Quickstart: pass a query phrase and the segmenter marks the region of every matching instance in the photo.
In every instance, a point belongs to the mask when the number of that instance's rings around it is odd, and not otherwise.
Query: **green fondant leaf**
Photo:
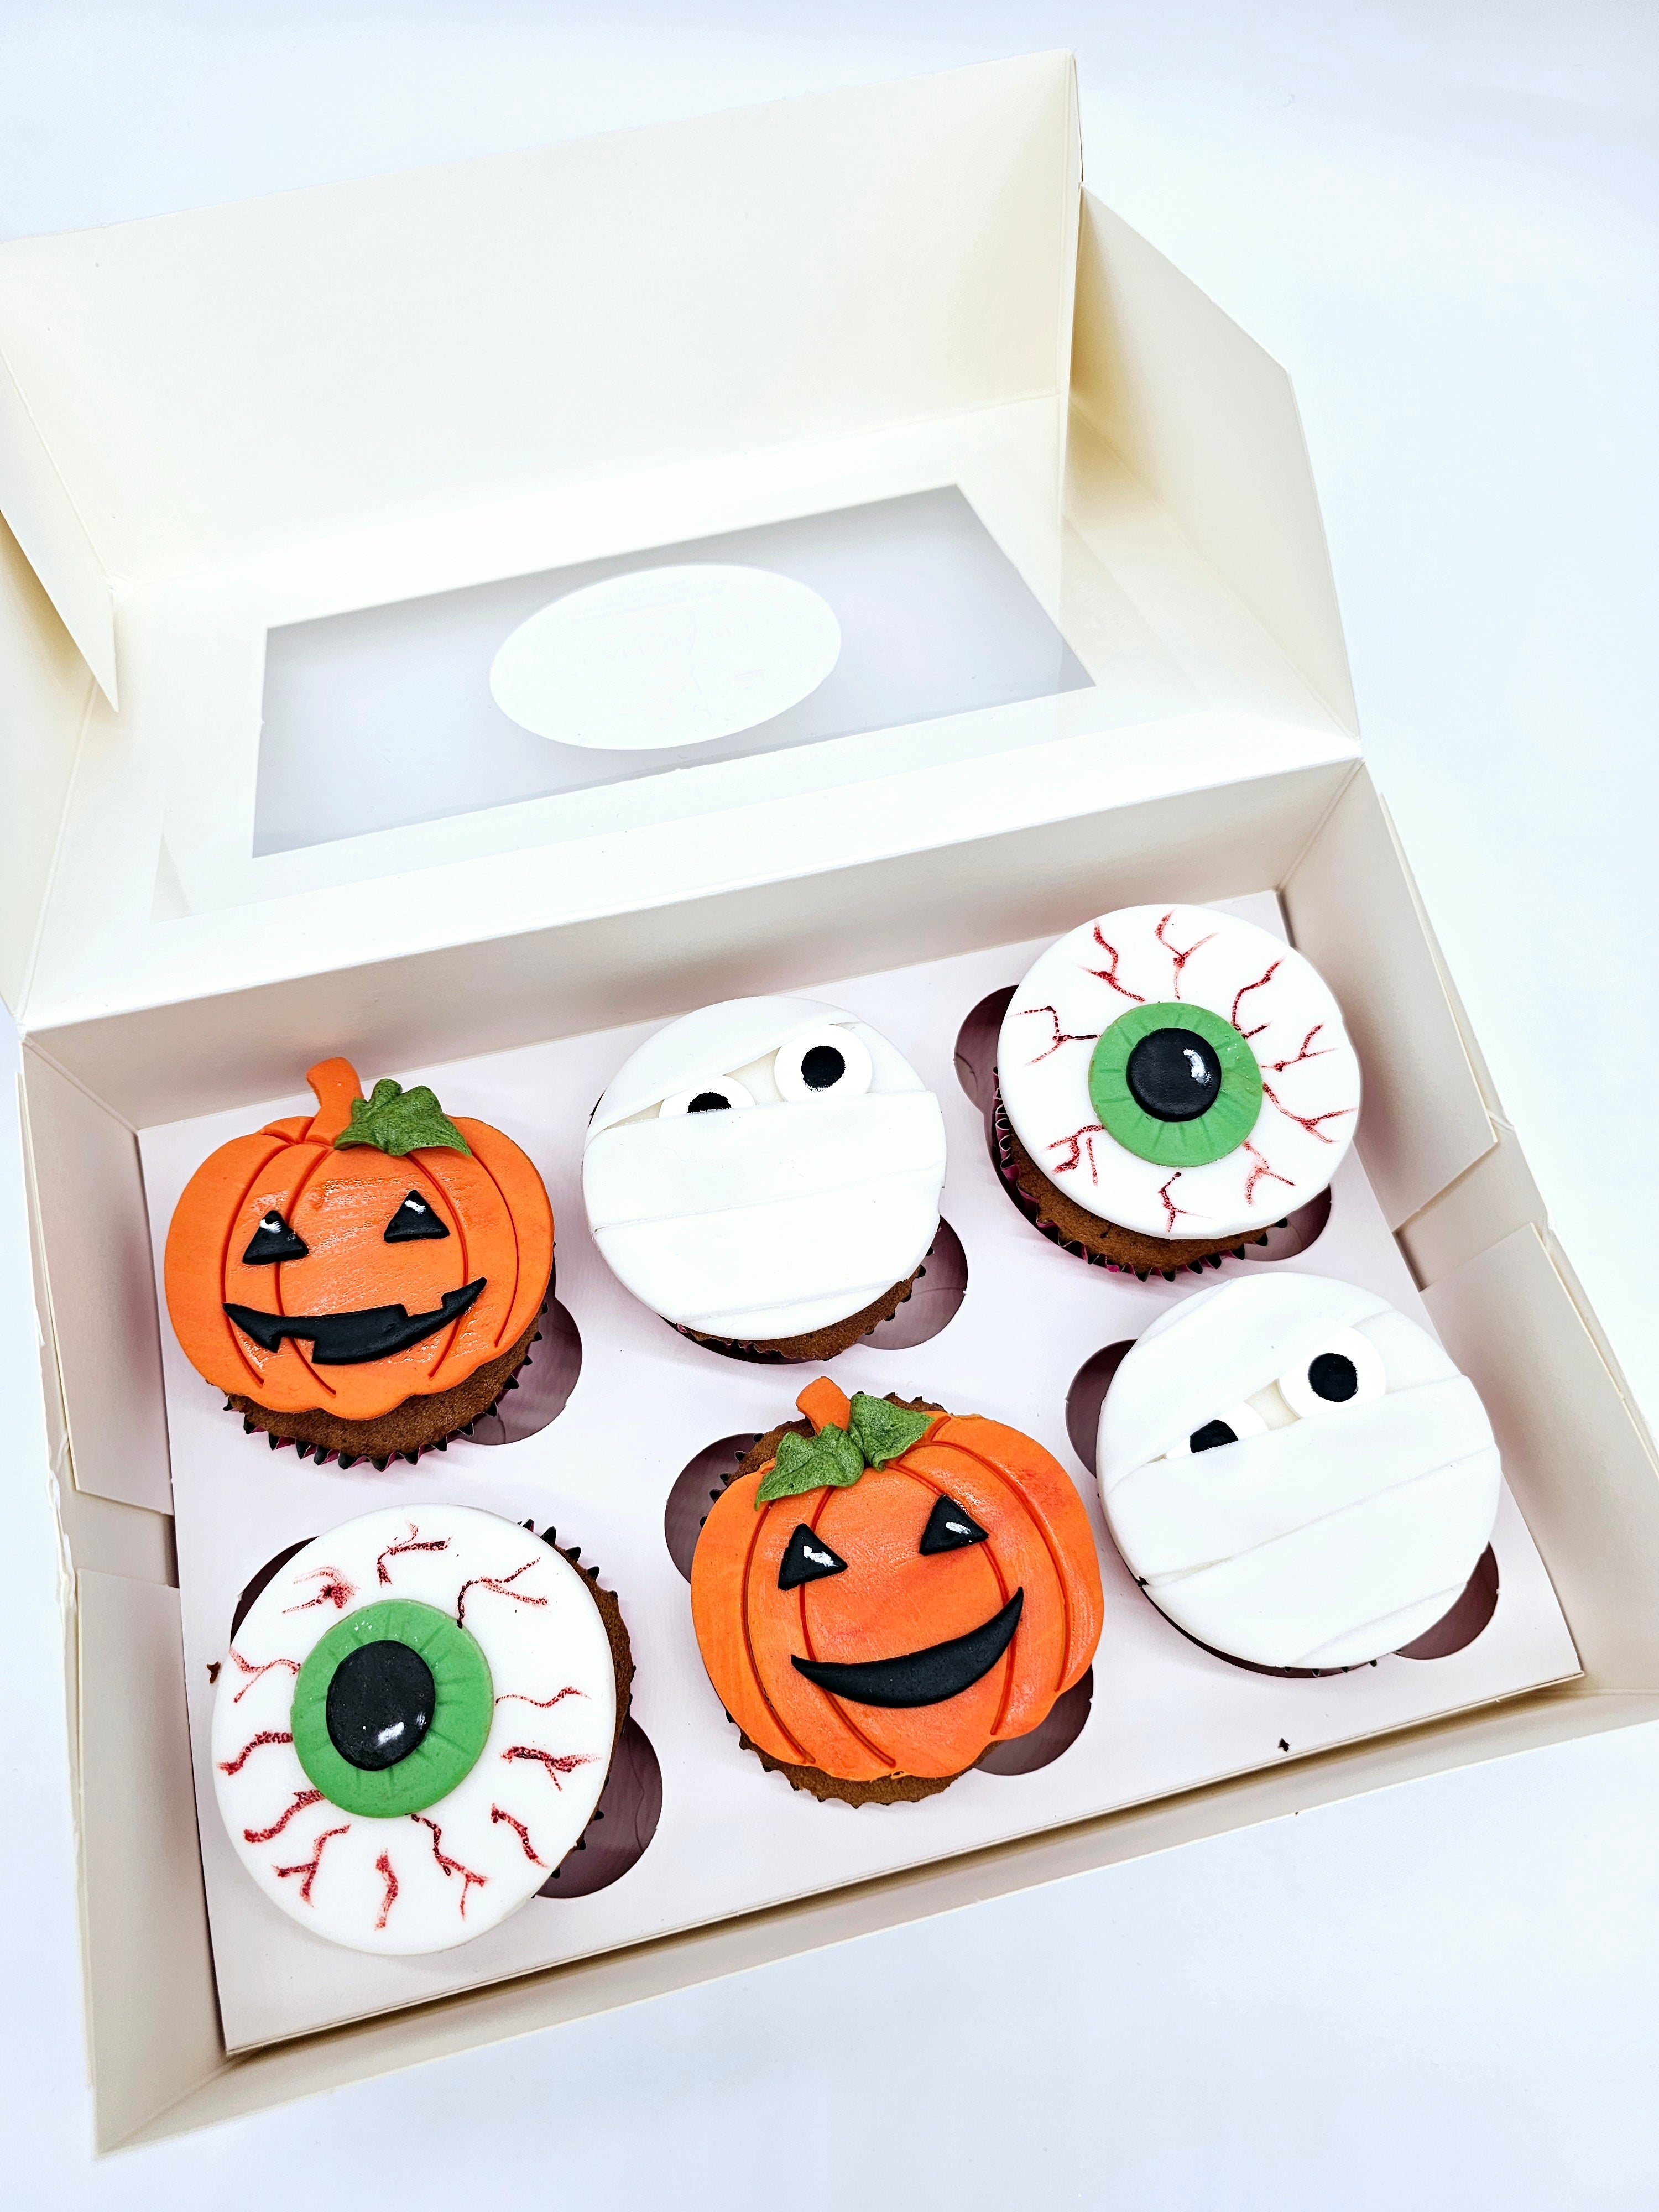
[[[336,1148],[367,1145],[398,1158],[420,1149],[445,1147],[471,1157],[470,1148],[456,1124],[444,1114],[431,1088],[420,1085],[406,1091],[394,1079],[384,1079],[376,1083],[370,1100],[353,1099],[349,1126],[334,1139]]]
[[[857,1482],[866,1468],[866,1461],[848,1431],[831,1425],[810,1438],[788,1430],[780,1437],[775,1464],[759,1486],[756,1494],[756,1507],[822,1487],[848,1487]]]
[[[888,1401],[860,1391],[851,1400],[850,1432],[868,1465],[878,1468],[902,1455],[923,1437],[934,1416],[892,1404]]]

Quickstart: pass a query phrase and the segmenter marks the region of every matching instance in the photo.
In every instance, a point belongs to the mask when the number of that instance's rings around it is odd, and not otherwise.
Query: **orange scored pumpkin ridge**
[[[995,1741],[1029,1733],[1088,1667],[1099,1640],[1103,1598],[1094,1541],[1082,1501],[1065,1471],[1036,1440],[992,1419],[945,1414],[904,1454],[844,1488],[823,1488],[756,1507],[756,1493],[774,1462],[732,1483],[712,1509],[693,1556],[692,1598],[695,1629],[708,1674],[729,1715],[763,1752],[787,1764],[811,1765],[848,1781],[957,1776]],[[793,1658],[855,1663],[923,1650],[984,1626],[1021,1589],[1024,1598],[1010,1646],[981,1678],[957,1696],[927,1706],[878,1709],[830,1693],[799,1673]],[[781,1591],[779,1566],[796,1527],[804,1524],[847,1563],[846,1570]],[[986,1541],[925,1556],[918,1545],[939,1497],[961,1505],[986,1533]],[[816,1429],[848,1425],[850,1403],[827,1376],[808,1385],[796,1401]]]
[[[277,1121],[221,1146],[191,1176],[169,1224],[165,1261],[166,1297],[173,1328],[191,1364],[216,1386],[282,1413],[325,1410],[346,1420],[376,1420],[408,1399],[453,1389],[519,1340],[539,1310],[551,1275],[554,1224],[545,1189],[533,1164],[509,1138],[482,1121],[455,1119],[472,1155],[431,1146],[397,1158],[368,1145],[334,1148],[362,1091],[350,1062],[334,1057],[307,1071],[318,1112]],[[485,1286],[465,1312],[422,1340],[386,1358],[349,1365],[314,1363],[309,1345],[289,1336],[266,1352],[229,1321],[228,1304],[297,1317],[401,1305],[410,1314],[435,1310],[446,1294],[482,1277]],[[304,1259],[249,1267],[242,1256],[262,1219],[274,1211],[308,1248]],[[441,1239],[386,1243],[385,1230],[410,1192],[434,1210],[450,1234]]]

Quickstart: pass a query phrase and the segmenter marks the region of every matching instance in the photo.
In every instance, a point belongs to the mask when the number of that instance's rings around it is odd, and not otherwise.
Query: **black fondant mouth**
[[[477,1301],[488,1280],[482,1278],[445,1294],[438,1309],[410,1316],[403,1304],[312,1316],[270,1314],[241,1305],[225,1304],[223,1310],[233,1323],[267,1352],[276,1352],[284,1337],[312,1340],[312,1358],[318,1364],[361,1364],[385,1358],[416,1344],[456,1320]]]
[[[944,1702],[963,1692],[982,1678],[1008,1648],[1021,1615],[1024,1593],[1021,1588],[992,1619],[964,1635],[917,1651],[883,1660],[854,1663],[823,1662],[792,1656],[793,1666],[814,1684],[834,1695],[876,1708],[908,1709]]]

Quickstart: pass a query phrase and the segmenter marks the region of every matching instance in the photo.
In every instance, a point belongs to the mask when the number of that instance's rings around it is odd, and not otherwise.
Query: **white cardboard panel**
[[[133,1131],[26,1046],[23,1081],[27,1131],[43,1247],[46,1283],[76,1486],[96,1495],[165,1516],[173,1510],[160,1369],[157,1309],[149,1261],[149,1232],[137,1142]]]
[[[81,1698],[81,1850],[90,2041],[100,2146],[107,2148],[216,2071],[223,2057],[211,1993],[211,1949],[201,1888],[182,1688],[179,1596],[170,1587],[127,1577],[84,1572],[77,1577]]]
[[[1358,718],[1325,535],[1295,397],[1285,371],[1185,276],[1093,194],[1085,192],[1079,241],[1073,370],[1073,400],[1237,598],[1249,608],[1346,730],[1358,733]]]
[[[117,697],[114,591],[33,411],[3,352],[0,350],[0,513],[49,595],[65,629],[112,704]]]
[[[1334,1680],[1290,1683],[1234,1668],[1189,1646],[1144,1601],[1099,1526],[1094,1493],[1065,1439],[1064,1393],[1079,1364],[1199,1284],[1139,1285],[1084,1267],[1031,1231],[1006,1200],[987,1160],[979,1115],[955,1080],[951,1054],[959,1021],[986,991],[1018,977],[1039,946],[1026,944],[824,987],[890,1033],[939,1092],[953,1148],[944,1208],[970,1256],[969,1297],[946,1332],[907,1354],[857,1348],[836,1364],[845,1387],[915,1390],[1008,1417],[1042,1437],[1078,1477],[1096,1524],[1109,1595],[1092,1715],[1078,1744],[1047,1771],[1016,1780],[973,1773],[928,1804],[854,1814],[796,1796],[740,1749],[701,1672],[685,1589],[662,1542],[661,1505],[678,1469],[709,1440],[782,1419],[811,1370],[769,1370],[722,1360],[686,1343],[628,1297],[597,1257],[582,1223],[576,1176],[587,1108],[641,1032],[617,1030],[421,1072],[452,1109],[495,1120],[529,1150],[548,1178],[559,1224],[559,1293],[581,1328],[586,1364],[575,1397],[550,1429],[501,1450],[459,1442],[413,1469],[319,1468],[245,1436],[167,1338],[164,1346],[175,1465],[187,1673],[220,2002],[233,2050],[587,1954],[1188,1789],[1292,1756],[1567,1677],[1577,1665],[1541,1564],[1507,1496],[1496,1537],[1504,1593],[1493,1623],[1466,1651],[1432,1663],[1394,1660]],[[423,1960],[371,1960],[330,1948],[276,1914],[241,1872],[220,1828],[205,1760],[210,1664],[223,1662],[229,1612],[240,1585],[276,1550],[377,1504],[459,1498],[560,1528],[621,1594],[639,1666],[634,1708],[665,1770],[663,1824],[642,1862],[611,1889],[580,1900],[537,1902],[477,1943]],[[1296,1267],[1365,1280],[1421,1319],[1409,1277],[1352,1156],[1340,1174],[1330,1227]],[[145,1169],[160,1241],[177,1191],[212,1145],[250,1125],[242,1109],[144,1133]],[[1270,893],[1244,903],[1257,919],[1278,926]]]
[[[639,832],[561,859],[559,874],[580,873],[569,902],[581,919],[552,928],[535,918],[540,901],[530,869],[498,869],[500,903],[486,913],[467,903],[459,916],[500,933],[399,957],[375,956],[408,933],[402,920],[380,938],[369,907],[389,903],[379,885],[348,935],[319,930],[311,902],[294,902],[291,979],[251,987],[234,951],[233,917],[200,922],[218,938],[215,994],[110,1014],[108,979],[86,1018],[38,1032],[58,1065],[138,1127],[283,1092],[321,1050],[354,1048],[368,1063],[395,1066],[670,1014],[722,996],[796,987],[890,962],[896,945],[918,960],[1070,927],[1079,915],[1143,898],[1216,899],[1286,876],[1352,768],[1319,741],[1295,748],[1285,772],[1225,782],[1207,743],[1187,754],[1176,734],[1154,761],[1129,732],[1121,750],[1085,775],[1073,761],[1050,780],[1039,754],[1018,813],[988,809],[983,793],[902,774],[817,805],[807,830],[789,809],[750,808],[728,827],[733,869],[718,896],[682,896],[684,877],[706,865],[684,856],[685,831]],[[441,875],[426,890],[435,930],[456,926]],[[307,974],[340,942],[351,945],[357,965]],[[873,828],[888,850],[857,866],[846,856],[868,846]],[[624,872],[643,893],[636,909],[619,881]],[[988,836],[987,820],[1010,825]]]
[[[1448,1349],[1480,1388],[1489,1406],[1510,1484],[1550,1560],[1559,1595],[1595,1690],[1638,1693],[1659,1688],[1659,1471],[1639,1422],[1622,1397],[1535,1224],[1527,1224],[1431,1286],[1424,1297]]]
[[[0,252],[0,337],[64,485],[88,517],[106,571],[140,579],[519,493],[1064,387],[1079,161],[1070,58],[1052,53],[397,177],[305,191],[59,238],[15,241]]]
[[[92,684],[88,672],[15,537],[0,520],[0,996],[15,1012],[21,1010]]]
[[[1365,1097],[1358,1141],[1390,1225],[1397,1228],[1493,1148],[1497,1137],[1415,887],[1382,801],[1367,775],[1352,776],[1282,887],[1294,939],[1327,978],[1342,1005],[1364,1073]]]

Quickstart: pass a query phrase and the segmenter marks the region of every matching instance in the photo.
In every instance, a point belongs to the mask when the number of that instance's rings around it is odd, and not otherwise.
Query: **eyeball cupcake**
[[[1360,1108],[1360,1073],[1335,1000],[1314,967],[1286,944],[1253,925],[1206,908],[1151,905],[1119,910],[1079,927],[1043,953],[1016,990],[1000,1028],[993,1133],[998,1168],[1017,1204],[1043,1231],[1095,1263],[1147,1277],[1219,1262],[1327,1188],[1352,1139]]]
[[[164,1261],[170,1320],[186,1357],[252,1429],[349,1465],[357,1458],[414,1457],[468,1426],[494,1405],[529,1355],[553,1271],[553,1219],[546,1190],[534,1166],[516,1144],[486,1123],[447,1116],[431,1090],[382,1079],[367,1101],[350,1063],[334,1058],[308,1071],[318,1112],[276,1122],[219,1147],[190,1180],[170,1223]]]
[[[386,1509],[346,1523],[306,1546],[276,1571],[236,1628],[218,1682],[212,1729],[213,1775],[219,1808],[236,1855],[268,1899],[291,1918],[325,1939],[362,1951],[409,1954],[448,1948],[492,1929],[537,1893],[579,1841],[598,1804],[628,1707],[633,1663],[618,1603],[544,1539],[489,1513],[456,1506]]]
[[[1085,1506],[1063,1468],[1035,1441],[1003,1424],[920,1402],[843,1393],[821,1377],[796,1401],[804,1417],[760,1438],[707,1517],[692,1559],[691,1593],[696,1636],[711,1683],[748,1749],[817,1797],[883,1803],[936,1794],[998,1742],[1030,1734],[1089,1667],[1100,1638],[1103,1595]]]
[[[604,1259],[629,1292],[687,1335],[720,1349],[766,1360],[828,1360],[892,1316],[908,1297],[938,1231],[946,1146],[939,1103],[896,1048],[870,1025],[837,1007],[793,997],[751,997],[702,1008],[656,1032],[619,1070],[592,1114],[583,1152],[583,1191],[591,1229]]]
[[[1358,1666],[1412,1644],[1452,1608],[1490,1542],[1499,1500],[1500,1462],[1489,1421],[1475,1389],[1433,1340],[1375,1294],[1334,1279],[1276,1272],[1213,1285],[1163,1314],[1125,1356],[1103,1400],[1097,1463],[1108,1526],[1127,1565],[1150,1599],[1187,1635],[1220,1655],[1266,1668],[1321,1672]]]

